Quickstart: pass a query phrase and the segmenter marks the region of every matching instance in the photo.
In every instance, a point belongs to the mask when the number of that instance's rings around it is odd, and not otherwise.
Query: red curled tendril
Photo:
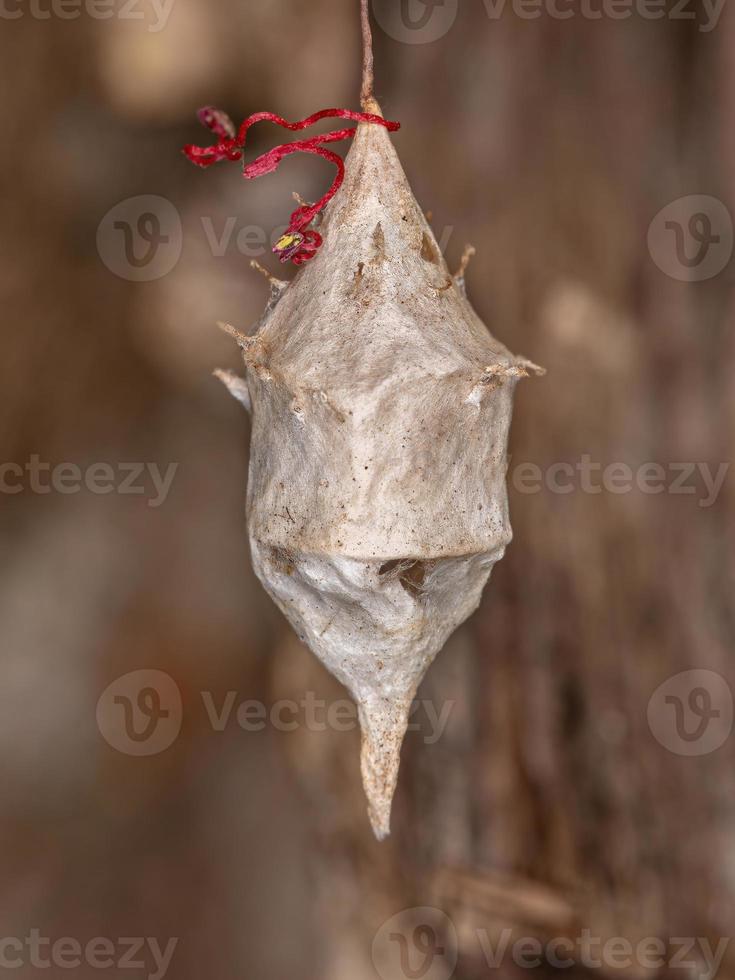
[[[338,154],[324,148],[323,144],[353,138],[357,128],[346,128],[316,136],[310,139],[279,145],[256,158],[251,164],[244,165],[243,174],[249,180],[275,171],[284,157],[296,152],[304,152],[321,156],[336,166],[337,172],[330,189],[313,205],[300,205],[291,215],[287,230],[273,248],[282,263],[290,260],[299,266],[313,257],[322,243],[322,235],[307,227],[338,191],[344,179],[344,162]],[[243,160],[248,130],[254,124],[261,121],[270,121],[291,131],[303,130],[324,118],[337,118],[379,124],[391,131],[399,130],[399,122],[388,121],[377,115],[333,108],[322,110],[300,121],[290,122],[270,112],[259,112],[248,117],[236,132],[233,123],[226,114],[212,107],[205,107],[198,112],[198,119],[218,137],[217,143],[206,147],[188,145],[182,150],[189,160],[204,169],[222,160]]]

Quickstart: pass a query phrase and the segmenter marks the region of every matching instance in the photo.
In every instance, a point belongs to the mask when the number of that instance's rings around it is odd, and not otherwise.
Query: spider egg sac
[[[247,496],[247,519],[253,564],[260,581],[299,635],[356,700],[362,733],[361,767],[371,823],[378,839],[386,837],[409,708],[421,679],[450,634],[476,609],[491,571],[511,539],[506,490],[507,444],[514,388],[519,378],[539,368],[513,355],[490,334],[466,298],[462,274],[451,276],[432,232],[411,191],[388,134],[382,126],[361,123],[347,158],[345,182],[324,213],[322,247],[289,284],[274,282],[271,300],[253,335],[240,337],[247,377],[217,372],[231,391],[252,412],[252,435]]]

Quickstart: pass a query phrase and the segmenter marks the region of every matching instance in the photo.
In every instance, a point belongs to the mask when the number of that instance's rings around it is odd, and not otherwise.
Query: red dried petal
[[[322,243],[322,237],[314,230],[307,230],[307,226],[332,198],[342,184],[344,177],[344,163],[338,155],[323,148],[323,144],[339,141],[355,136],[356,128],[347,128],[320,135],[307,140],[279,145],[263,154],[243,169],[245,178],[252,179],[274,171],[285,156],[299,151],[318,155],[333,163],[338,169],[331,187],[315,205],[302,205],[292,213],[287,231],[301,234],[304,238],[296,249],[291,245],[282,250],[274,249],[283,261],[290,260],[299,265],[312,258]],[[214,146],[204,147],[188,145],[182,150],[190,161],[201,167],[207,167],[223,159],[237,160],[243,157],[248,129],[257,122],[270,121],[291,131],[301,130],[324,118],[339,118],[382,125],[391,132],[400,129],[400,124],[371,113],[359,113],[349,110],[332,108],[319,111],[303,120],[291,122],[270,112],[259,112],[248,117],[241,125],[236,136],[233,123],[225,113],[212,107],[205,107],[198,112],[200,121],[220,138]]]

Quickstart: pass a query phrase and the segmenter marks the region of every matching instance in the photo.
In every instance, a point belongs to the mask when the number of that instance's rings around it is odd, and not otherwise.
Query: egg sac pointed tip
[[[361,766],[362,780],[368,803],[368,814],[372,828],[377,839],[382,840],[389,836],[392,802],[397,782],[402,744],[407,727],[411,698],[389,699],[382,696],[359,704],[359,715],[362,733]]]

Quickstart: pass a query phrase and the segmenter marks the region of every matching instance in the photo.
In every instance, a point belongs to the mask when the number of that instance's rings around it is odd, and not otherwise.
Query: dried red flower
[[[328,191],[315,204],[299,206],[291,215],[287,231],[272,249],[282,262],[292,261],[298,266],[312,258],[322,243],[321,234],[307,227],[336,193],[344,180],[344,163],[339,155],[324,148],[323,144],[335,142],[353,137],[356,131],[354,127],[334,131],[305,140],[279,145],[263,154],[244,167],[243,174],[249,180],[274,171],[285,156],[299,151],[318,155],[336,165],[337,173]],[[292,131],[302,130],[325,118],[337,118],[382,125],[391,132],[400,129],[400,124],[371,113],[360,113],[338,108],[324,109],[300,121],[290,122],[270,112],[255,113],[244,120],[236,134],[234,125],[227,114],[212,107],[205,107],[198,112],[198,119],[218,137],[218,142],[208,147],[188,145],[182,150],[190,161],[201,167],[208,167],[219,161],[244,159],[247,132],[252,125],[261,121],[269,121]]]

